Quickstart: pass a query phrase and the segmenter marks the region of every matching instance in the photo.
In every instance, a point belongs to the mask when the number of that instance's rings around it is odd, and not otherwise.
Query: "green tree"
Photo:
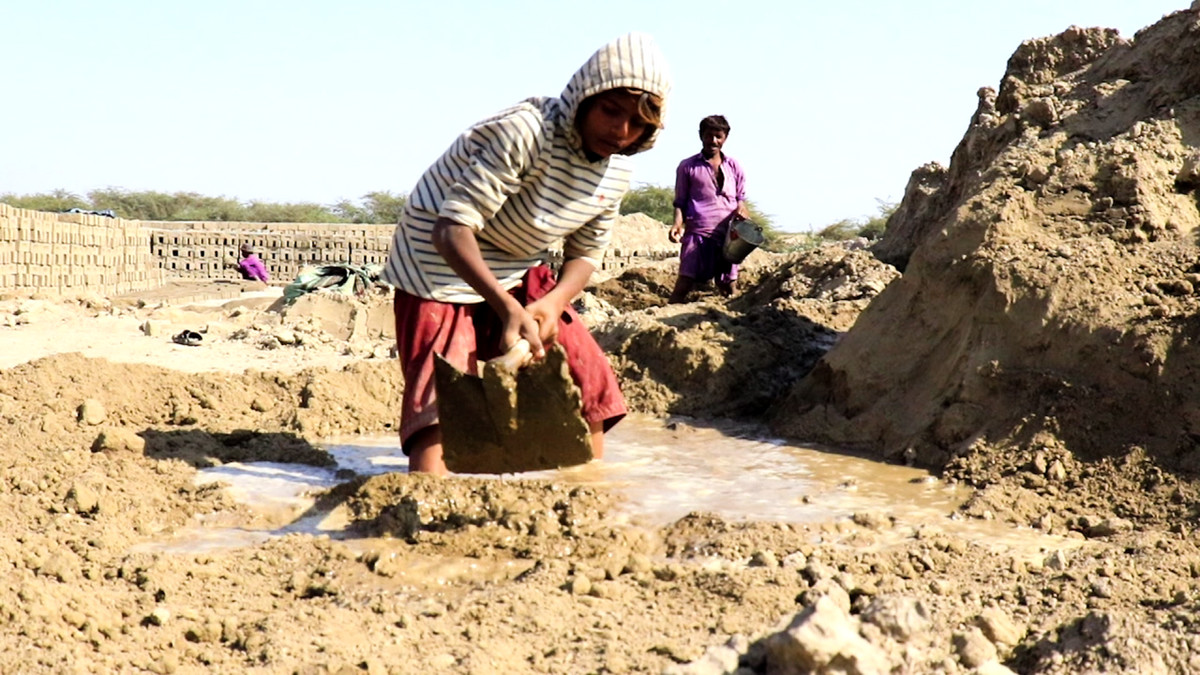
[[[668,225],[674,224],[674,189],[650,184],[644,184],[638,187],[630,189],[623,198],[620,208],[620,214],[642,213]]]
[[[330,206],[330,211],[343,221],[355,223],[374,224],[393,224],[398,223],[407,199],[405,194],[393,194],[388,191],[373,191],[362,196],[358,203],[348,199],[343,199]]]
[[[97,210],[112,210],[121,218],[144,220],[173,220],[176,210],[177,199],[169,194],[153,191],[133,192],[117,188],[96,189],[87,194],[93,208]]]
[[[232,198],[207,196],[192,192],[178,192],[169,194],[153,191],[134,192],[116,188],[107,188],[90,192],[88,196],[94,209],[112,209],[119,217],[141,220],[176,221],[239,221],[248,219],[245,206]]]
[[[860,235],[872,240],[878,240],[884,234],[888,222],[899,206],[899,202],[891,202],[880,199],[876,199],[877,207],[877,214],[867,219],[860,231]]]
[[[400,194],[395,195],[387,191],[375,191],[362,196],[362,201],[369,218],[366,222],[378,224],[394,224],[398,223],[407,200],[406,195]]]
[[[322,205],[314,203],[285,203],[251,202],[246,210],[246,220],[252,222],[332,223],[345,222],[328,208]]]
[[[190,221],[212,221],[231,222],[247,220],[246,206],[233,199],[221,197],[211,198],[206,197],[198,200],[185,200],[175,205],[171,220]]]
[[[75,208],[91,210],[90,204],[81,197],[63,189],[56,189],[50,193],[38,194],[17,195],[13,193],[7,193],[0,195],[0,201],[16,208],[40,211],[57,212],[63,212]]]
[[[246,208],[243,204],[232,198],[220,197],[210,197],[188,192],[172,194],[173,202],[171,209],[171,220],[220,221],[237,221],[244,220]]]
[[[823,239],[839,241],[862,237],[872,240],[877,240],[882,236],[886,228],[887,222],[898,207],[898,203],[877,199],[877,215],[864,219],[843,219],[829,225],[816,232],[816,236]]]
[[[329,206],[330,211],[338,217],[341,221],[353,223],[371,223],[371,216],[366,208],[348,199],[342,199]]]
[[[817,232],[818,237],[826,240],[843,241],[852,239],[856,237],[861,227],[861,223],[852,219],[843,219],[826,226]]]

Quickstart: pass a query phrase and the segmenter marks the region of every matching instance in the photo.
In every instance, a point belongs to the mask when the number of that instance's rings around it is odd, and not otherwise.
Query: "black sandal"
[[[184,330],[172,338],[175,343],[187,346],[198,346],[202,343],[203,337],[200,333],[189,330]]]

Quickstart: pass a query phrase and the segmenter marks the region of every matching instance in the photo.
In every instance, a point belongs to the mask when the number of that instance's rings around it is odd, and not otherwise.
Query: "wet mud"
[[[725,301],[702,291],[687,304],[665,306],[671,261],[648,264],[596,282],[579,301],[581,313],[610,354],[632,409],[657,420],[699,420],[667,430],[676,440],[726,422],[765,424],[770,436],[929,475],[953,497],[943,520],[916,518],[899,485],[868,507],[837,510],[838,489],[804,490],[811,475],[788,475],[776,445],[759,446],[762,468],[720,457],[721,444],[651,461],[657,489],[642,493],[617,485],[620,467],[549,476],[438,479],[395,472],[338,471],[327,438],[394,433],[400,385],[379,295],[352,300],[315,297],[284,313],[259,296],[234,304],[176,304],[162,298],[0,298],[0,509],[7,515],[0,546],[0,670],[18,672],[135,672],[940,673],[1198,672],[1200,569],[1196,333],[1200,109],[1195,98],[1198,9],[1186,9],[1125,40],[1110,30],[1076,28],[1019,45],[997,89],[986,88],[948,167],[920,166],[881,242],[752,252],[741,296]],[[199,474],[264,461],[334,471],[303,499],[255,509],[224,481],[198,482]],[[198,526],[247,532],[245,545],[187,550],[162,545]],[[790,486],[829,511],[808,521],[770,510]],[[640,500],[672,515],[661,520],[632,518],[628,506]],[[206,336],[199,348],[170,343],[170,336],[186,328]],[[725,480],[707,484],[687,476],[696,465]],[[722,509],[740,498],[754,515],[734,517]],[[662,236],[642,220],[637,233]]]

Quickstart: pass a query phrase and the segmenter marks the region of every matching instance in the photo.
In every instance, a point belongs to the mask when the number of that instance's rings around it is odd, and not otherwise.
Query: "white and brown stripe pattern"
[[[482,301],[476,292],[456,275],[432,245],[431,232],[438,217],[445,217],[474,229],[484,260],[505,289],[517,285],[526,270],[544,260],[549,247],[562,239],[566,258],[584,258],[598,268],[611,239],[611,230],[621,200],[631,184],[632,166],[628,157],[618,155],[591,163],[584,154],[573,122],[581,100],[611,88],[628,87],[651,91],[665,99],[670,87],[662,58],[650,37],[633,32],[598,50],[572,78],[560,98],[531,98],[471,127],[423,174],[410,196],[394,236],[383,279],[414,295],[446,302],[469,303]],[[653,143],[653,136],[637,150],[647,150]]]

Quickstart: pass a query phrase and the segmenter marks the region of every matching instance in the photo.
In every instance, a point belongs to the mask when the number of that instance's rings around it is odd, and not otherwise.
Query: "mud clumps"
[[[0,541],[0,671],[60,672],[65,662],[82,671],[491,672],[990,672],[1196,672],[1200,490],[1200,373],[1197,252],[1200,120],[1197,9],[1167,17],[1128,42],[1107,29],[1075,29],[1019,47],[997,91],[987,87],[949,166],[918,167],[883,240],[866,251],[843,245],[751,257],[740,296],[726,302],[702,291],[694,303],[664,306],[676,269],[671,261],[644,265],[596,283],[580,301],[583,316],[609,351],[634,411],[769,421],[776,433],[932,468],[971,494],[953,519],[912,528],[880,512],[817,523],[732,522],[698,511],[661,528],[632,522],[601,483],[570,487],[548,480],[342,474],[302,518],[270,519],[240,506],[220,484],[196,485],[196,468],[252,460],[329,465],[318,439],[340,433],[391,432],[401,386],[386,344],[385,298],[307,300],[285,313],[256,305],[186,308],[86,299],[73,306],[41,299],[0,300],[0,327],[11,366],[0,371],[0,507],[8,522]],[[211,526],[262,536],[236,548],[164,548],[177,534]],[[645,222],[627,246],[658,246],[665,228]],[[14,357],[83,334],[75,353]],[[204,328],[203,347],[172,346],[171,330]],[[956,525],[1005,527],[996,539]],[[343,539],[322,528],[341,519],[350,526]]]
[[[112,426],[139,429],[159,427],[201,427],[212,432],[232,432],[238,429],[289,430],[315,437],[341,433],[359,433],[391,426],[400,390],[399,374],[394,362],[361,362],[337,371],[316,369],[285,376],[277,373],[250,372],[240,375],[183,374],[157,366],[115,363],[65,353],[0,371],[0,410],[6,411],[6,421],[27,433],[54,437],[55,432],[94,434],[93,426]],[[96,425],[80,418],[80,408],[89,400],[105,409]],[[31,390],[47,397],[43,405],[31,408],[25,404]]]
[[[615,506],[610,495],[584,487],[568,488],[549,481],[506,482],[474,478],[446,481],[394,473],[367,478],[346,500],[356,530],[366,535],[397,537],[457,555],[492,558],[506,549],[516,550],[521,557],[547,557],[568,548],[593,556],[607,552],[615,555],[613,541],[629,538],[608,523]],[[640,553],[652,553],[656,542],[644,538],[637,546]],[[465,529],[475,531],[477,536],[459,537]],[[618,575],[626,560],[615,561]],[[497,550],[497,542],[509,542]]]
[[[637,304],[648,280],[656,280],[654,288],[660,291],[675,269],[663,269],[656,279],[646,267],[631,270],[603,285],[596,294],[627,310],[593,327],[598,340],[610,355],[632,409],[653,414],[677,414],[702,417],[760,417],[795,382],[804,375],[844,330],[851,326],[861,310],[898,274],[865,252],[830,246],[791,254],[761,254],[766,260],[743,274],[740,281],[746,291],[728,302],[710,297],[683,305],[629,307],[610,288],[627,284],[636,289],[629,297]]]
[[[774,524],[738,524],[699,514],[666,531],[632,523],[604,489],[529,480],[437,479],[393,473],[369,478],[341,475],[346,482],[318,496],[310,514],[259,513],[240,506],[220,483],[195,485],[196,469],[257,460],[329,466],[331,457],[316,445],[321,437],[393,430],[401,389],[396,363],[355,347],[378,338],[338,331],[364,310],[353,302],[313,300],[285,314],[247,300],[210,308],[96,302],[78,306],[21,300],[5,337],[42,342],[42,336],[92,334],[83,353],[49,354],[0,371],[0,506],[15,525],[0,547],[10,583],[0,593],[4,669],[51,672],[68,660],[94,671],[267,668],[334,672],[349,667],[392,673],[416,669],[493,672],[650,671],[711,656],[737,661],[780,617],[794,613],[797,596],[838,592],[828,582],[813,591],[795,566],[814,556],[813,529]],[[861,251],[832,247],[769,257],[747,271],[747,294],[727,304],[708,297],[678,308],[638,307],[614,291],[611,304],[592,293],[585,317],[613,347],[628,399],[635,409],[757,416],[788,378],[796,378],[896,274]],[[194,544],[198,525],[229,528],[270,538],[241,548],[164,553],[160,547],[179,536]],[[343,518],[351,525],[345,540],[283,530],[300,516]],[[205,329],[203,347],[171,346],[167,336],[182,326]],[[666,263],[628,274],[672,278],[675,270]]]
[[[940,468],[980,444],[1025,447],[1036,434],[1048,433],[1083,460],[1119,455],[1138,444],[1166,467],[1180,468],[1192,451],[1189,409],[1200,396],[1194,377],[1198,365],[1191,343],[1197,309],[1195,236],[1200,217],[1187,168],[1193,152],[1187,140],[1200,131],[1200,108],[1185,85],[1200,73],[1195,64],[1165,53],[1196,42],[1193,12],[1180,12],[1141,32],[1135,42],[1120,40],[1112,31],[1072,28],[1059,36],[1027,42],[1014,55],[993,106],[986,96],[945,173],[927,167],[918,171],[879,249],[899,260],[911,249],[903,277],[888,288],[777,411],[772,424],[782,433],[874,448],[882,455]]]

